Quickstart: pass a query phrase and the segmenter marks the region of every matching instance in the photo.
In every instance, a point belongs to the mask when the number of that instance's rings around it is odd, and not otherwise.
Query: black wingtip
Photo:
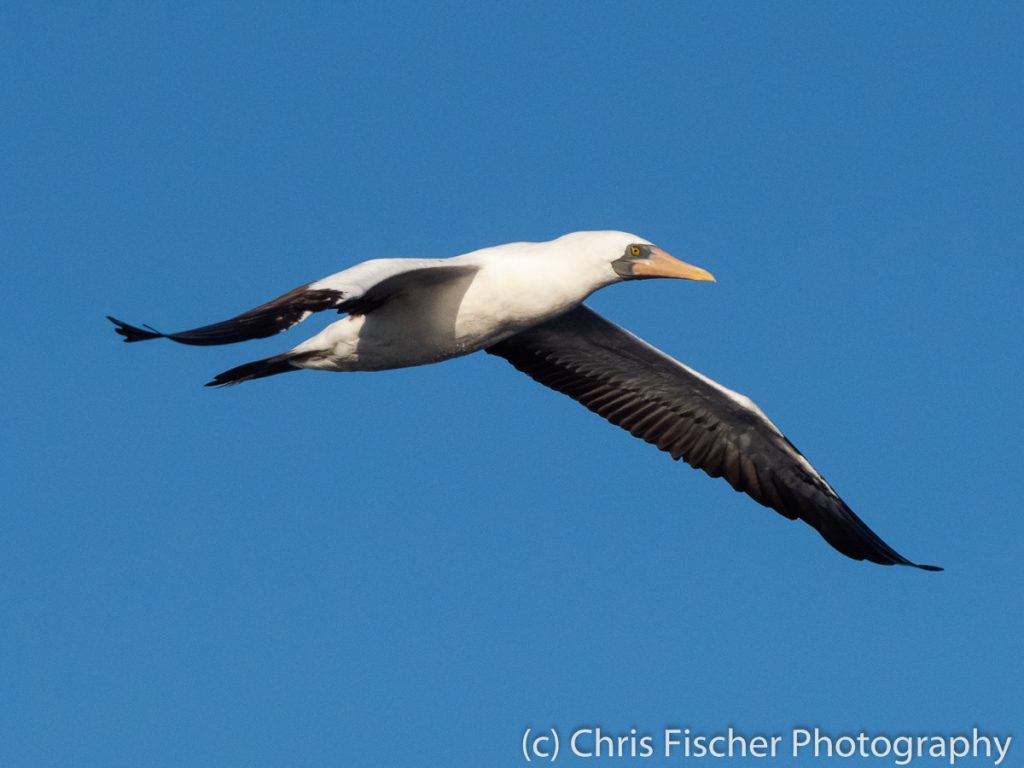
[[[148,330],[133,326],[108,315],[107,319],[115,325],[115,332],[124,337],[124,341],[128,343],[141,341],[164,337],[165,335],[153,329]]]
[[[926,571],[935,572],[939,572],[944,571],[944,568],[942,567],[931,565],[914,564],[915,567]]]
[[[205,384],[206,387],[220,387],[234,385],[243,382],[298,370],[300,370],[289,362],[296,357],[289,352],[284,354],[244,364],[221,373]]]
[[[221,388],[233,386],[250,379],[246,378],[239,378],[231,379],[225,378],[225,374],[219,374],[203,385],[204,387],[215,388]]]

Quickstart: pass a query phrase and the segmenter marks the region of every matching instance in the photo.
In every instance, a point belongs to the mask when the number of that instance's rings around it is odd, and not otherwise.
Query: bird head
[[[545,252],[558,256],[552,263],[553,268],[567,270],[572,279],[587,283],[587,293],[617,283],[632,279],[672,278],[714,282],[715,278],[706,270],[680,261],[649,241],[634,234],[618,231],[581,231],[567,234],[548,243],[538,244]]]
[[[631,279],[670,278],[715,282],[715,278],[706,270],[686,263],[672,256],[646,239],[630,233],[617,231],[583,231],[567,234],[552,242],[562,253],[571,254],[576,263],[586,263],[596,270],[597,279],[604,285]]]
[[[707,271],[699,267],[691,265],[675,258],[659,247],[634,236],[629,236],[630,241],[611,263],[613,270],[622,279],[672,278],[714,282],[715,278]]]

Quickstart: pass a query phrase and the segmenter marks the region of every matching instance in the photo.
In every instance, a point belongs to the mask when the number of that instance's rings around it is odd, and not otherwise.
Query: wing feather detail
[[[623,429],[713,477],[724,477],[733,488],[790,519],[800,519],[814,527],[831,546],[851,558],[888,565],[897,564],[941,571],[935,566],[918,565],[904,558],[877,536],[847,505],[795,447],[751,401],[683,365],[583,305],[562,316],[515,335],[489,348],[488,352],[503,358],[538,382],[568,396]]]

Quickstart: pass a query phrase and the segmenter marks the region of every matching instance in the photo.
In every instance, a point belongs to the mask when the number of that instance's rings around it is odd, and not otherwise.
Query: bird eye
[[[630,254],[634,257],[639,257],[641,254],[641,250],[638,246],[634,245],[630,247]]]

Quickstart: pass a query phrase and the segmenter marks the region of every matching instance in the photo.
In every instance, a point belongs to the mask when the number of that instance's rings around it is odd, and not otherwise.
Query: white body
[[[478,271],[418,290],[405,290],[368,314],[350,314],[291,350],[304,355],[292,363],[298,367],[335,371],[378,370],[427,364],[478,351],[531,326],[569,311],[598,289],[620,280],[612,267],[608,254],[645,240],[629,233],[586,232],[570,234],[549,242],[505,244],[445,259],[383,259],[368,261],[317,282],[309,287],[364,292],[369,286],[407,270],[427,267],[474,266]]]

